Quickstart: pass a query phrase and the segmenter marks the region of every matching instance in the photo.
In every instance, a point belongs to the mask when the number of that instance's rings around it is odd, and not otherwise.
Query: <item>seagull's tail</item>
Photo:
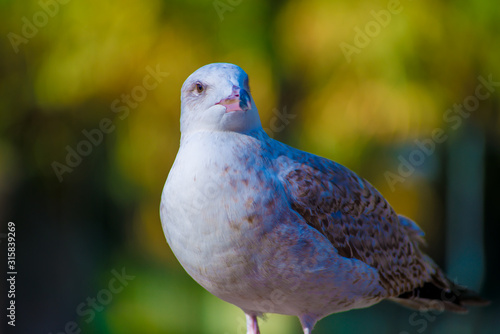
[[[392,300],[404,306],[422,311],[436,310],[441,311],[450,311],[460,313],[467,313],[467,306],[485,306],[491,302],[482,298],[475,292],[457,284],[447,279],[448,286],[445,287],[437,281],[426,282],[422,286],[393,298]]]
[[[409,308],[416,309],[423,311],[430,310],[446,310],[461,313],[467,313],[467,306],[484,306],[489,304],[490,302],[482,298],[475,292],[457,284],[448,278],[432,259],[424,254],[422,254],[428,267],[427,269],[431,273],[431,279],[420,286],[410,291],[403,293],[396,297],[391,298],[391,300]],[[399,218],[400,222],[405,228],[408,234],[418,248],[418,243],[425,244],[423,237],[424,233],[417,224],[408,218],[400,215]]]
[[[448,279],[447,280],[448,287],[443,287],[439,280],[424,283],[422,286],[417,288],[412,291],[406,292],[398,296],[390,299],[404,306],[422,311],[435,310],[443,311],[446,310],[461,313],[467,313],[467,306],[484,306],[489,304],[490,302],[482,298],[475,292],[457,284]]]

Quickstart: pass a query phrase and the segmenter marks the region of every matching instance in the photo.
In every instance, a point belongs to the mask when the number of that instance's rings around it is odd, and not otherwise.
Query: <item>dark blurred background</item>
[[[473,308],[467,316],[436,312],[424,314],[384,302],[370,308],[330,316],[317,324],[314,333],[499,333],[500,193],[500,14],[496,1],[355,1],[132,0],[126,1],[0,0],[0,25],[3,38],[0,44],[0,240],[2,262],[1,331],[23,333],[244,333],[244,315],[239,309],[208,294],[184,272],[165,242],[158,213],[161,191],[177,151],[179,139],[180,88],[186,77],[200,66],[213,62],[237,63],[249,74],[251,87],[264,126],[275,139],[342,163],[374,184],[398,212],[416,220],[425,231],[428,245],[425,249],[452,278],[494,302],[487,308]],[[4,313],[7,306],[6,286],[7,222],[16,223],[16,328],[8,327]],[[260,321],[262,333],[302,333],[297,318],[269,314],[268,321]]]

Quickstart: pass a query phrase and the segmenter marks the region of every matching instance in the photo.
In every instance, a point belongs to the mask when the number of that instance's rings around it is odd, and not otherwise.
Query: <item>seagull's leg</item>
[[[246,313],[245,313],[247,325],[247,334],[260,334],[260,332],[258,326],[257,316]]]
[[[303,314],[305,315],[300,315],[299,318],[302,326],[303,332],[305,334],[311,334],[312,330],[314,326],[317,321],[317,319],[315,316],[308,314]]]

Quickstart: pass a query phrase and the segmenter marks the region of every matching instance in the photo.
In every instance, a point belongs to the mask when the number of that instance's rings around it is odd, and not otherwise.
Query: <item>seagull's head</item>
[[[227,63],[214,63],[203,66],[190,75],[183,84],[181,91],[181,130],[183,134],[193,131],[205,130],[214,131],[232,131],[245,133],[261,126],[259,115],[250,92],[248,76],[239,66]]]

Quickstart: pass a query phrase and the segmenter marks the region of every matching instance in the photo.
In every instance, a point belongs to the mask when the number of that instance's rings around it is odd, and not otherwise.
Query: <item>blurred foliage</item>
[[[333,159],[351,168],[374,184],[398,211],[418,221],[427,233],[428,251],[442,265],[444,261],[447,149],[470,125],[486,138],[485,224],[500,219],[494,208],[499,199],[493,187],[500,185],[497,174],[500,163],[500,126],[498,90],[482,102],[458,130],[451,130],[443,118],[445,111],[474,93],[480,76],[500,81],[500,15],[495,1],[428,2],[403,0],[396,3],[399,13],[391,15],[364,47],[347,60],[340,46],[343,42],[354,46],[357,32],[376,20],[373,11],[387,10],[393,1],[257,1],[147,0],[110,1],[1,0],[0,25],[4,37],[0,49],[0,223],[13,220],[24,226],[20,232],[31,236],[19,245],[28,272],[44,276],[29,296],[19,295],[43,310],[27,309],[24,320],[35,317],[27,332],[62,330],[67,321],[76,320],[85,333],[242,333],[244,315],[238,309],[209,295],[185,274],[165,242],[158,215],[160,193],[179,146],[179,89],[187,76],[202,65],[213,62],[232,62],[245,69],[265,128],[281,109],[294,116],[282,131],[272,134],[275,138],[302,149]],[[319,324],[316,332],[354,333],[371,330],[371,323],[383,326],[380,332],[417,331],[408,320],[409,311],[390,305],[330,317]],[[444,128],[451,138],[414,174],[392,192],[383,173],[398,170],[398,156],[414,149],[414,138],[430,138],[433,129]],[[88,325],[74,313],[77,304],[108,284],[110,269],[126,266],[137,278]],[[54,161],[66,165],[67,146],[75,150],[86,137],[83,132],[100,128],[103,119],[111,119],[110,130],[70,172],[63,173],[61,183],[54,171]],[[263,333],[299,333],[298,320],[273,314],[261,327]],[[53,263],[53,277],[47,277],[30,267],[37,261]],[[144,79],[154,70],[164,73],[153,90],[145,89]],[[446,332],[440,319],[427,323],[434,331]],[[487,271],[486,284],[498,278],[498,271]],[[56,289],[57,299],[42,293],[43,289]],[[489,310],[473,313],[476,320],[489,315]],[[499,254],[498,245],[486,247],[490,254]],[[466,319],[461,332],[473,333]],[[389,326],[381,323],[398,316]],[[368,320],[356,324],[358,315]],[[33,259],[29,254],[40,249]]]

